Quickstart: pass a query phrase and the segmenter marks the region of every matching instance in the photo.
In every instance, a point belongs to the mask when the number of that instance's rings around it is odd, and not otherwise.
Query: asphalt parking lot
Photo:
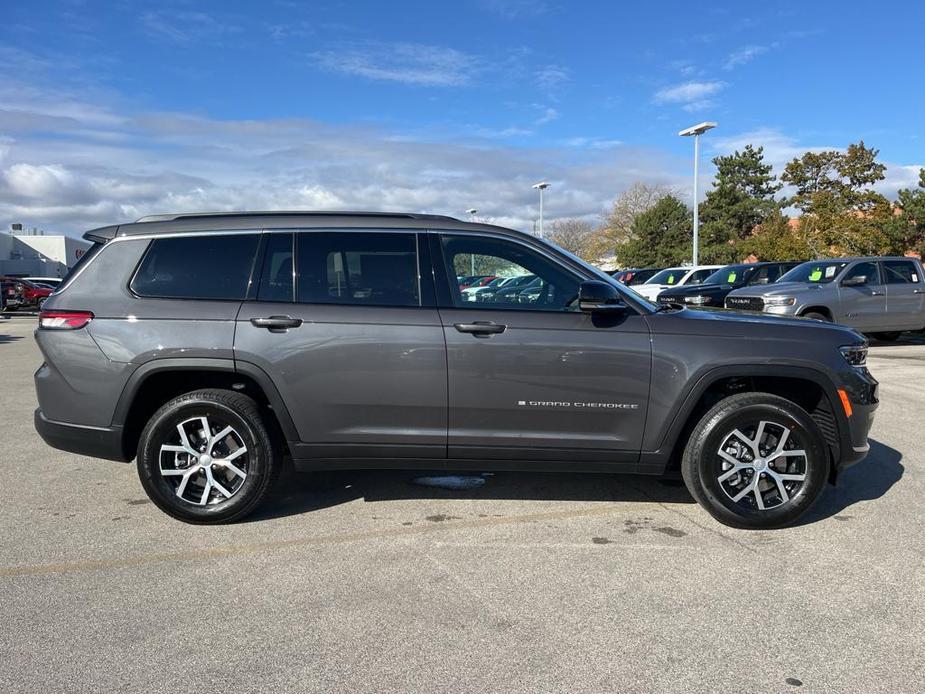
[[[740,532],[721,526],[694,504],[684,489],[641,478],[586,475],[498,474],[479,490],[456,492],[412,486],[412,472],[283,476],[271,503],[256,517],[229,527],[195,527],[171,520],[146,500],[132,466],[84,458],[47,448],[32,429],[33,372],[41,360],[31,334],[35,318],[17,317],[0,324],[0,692],[70,691],[175,692],[221,690],[227,692],[525,692],[732,691],[765,692],[925,692],[925,522],[925,454],[918,440],[925,422],[925,335],[871,349],[870,369],[881,382],[881,402],[868,461],[848,471],[798,527],[778,531]]]

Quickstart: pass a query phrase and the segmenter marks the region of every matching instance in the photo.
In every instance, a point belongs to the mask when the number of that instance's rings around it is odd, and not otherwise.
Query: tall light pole
[[[679,132],[679,136],[687,137],[694,136],[694,173],[693,196],[693,246],[692,261],[694,266],[698,266],[699,244],[699,212],[698,189],[699,159],[699,140],[701,135],[705,132],[717,126],[717,123],[708,121],[690,127]]]
[[[470,253],[470,274],[475,276],[475,255]],[[475,216],[478,211],[476,208],[471,208],[466,211],[469,216],[471,222],[475,222]]]
[[[542,181],[533,185],[532,188],[539,190],[539,236],[544,238],[544,190],[551,186],[547,181]]]

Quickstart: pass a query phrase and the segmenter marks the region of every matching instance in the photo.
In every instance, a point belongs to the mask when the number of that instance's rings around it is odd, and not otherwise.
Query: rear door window
[[[900,284],[917,283],[921,281],[916,265],[911,261],[885,261],[883,262],[887,284]]]
[[[421,306],[416,235],[412,233],[372,232],[303,232],[298,235],[297,258],[297,300],[306,303],[390,306]]]
[[[131,288],[137,296],[157,298],[174,298],[214,300],[244,300],[247,291],[259,237],[255,234],[221,234],[181,237],[157,238],[152,241],[131,283]]]

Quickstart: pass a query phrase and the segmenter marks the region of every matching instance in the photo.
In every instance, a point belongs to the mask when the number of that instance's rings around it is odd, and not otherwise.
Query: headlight
[[[702,295],[697,295],[691,296],[684,297],[684,301],[686,304],[699,305],[705,305],[711,303],[711,297]]]
[[[791,306],[796,302],[794,297],[772,296],[764,298],[764,306]]]
[[[840,347],[839,350],[850,366],[860,368],[865,367],[867,358],[868,348],[866,344],[854,345]]]

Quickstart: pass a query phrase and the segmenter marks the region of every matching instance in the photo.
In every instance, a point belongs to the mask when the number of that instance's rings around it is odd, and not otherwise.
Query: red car
[[[0,289],[5,299],[4,311],[11,311],[20,308],[40,308],[46,298],[52,293],[52,289],[39,286],[27,280],[13,277],[0,277]]]

